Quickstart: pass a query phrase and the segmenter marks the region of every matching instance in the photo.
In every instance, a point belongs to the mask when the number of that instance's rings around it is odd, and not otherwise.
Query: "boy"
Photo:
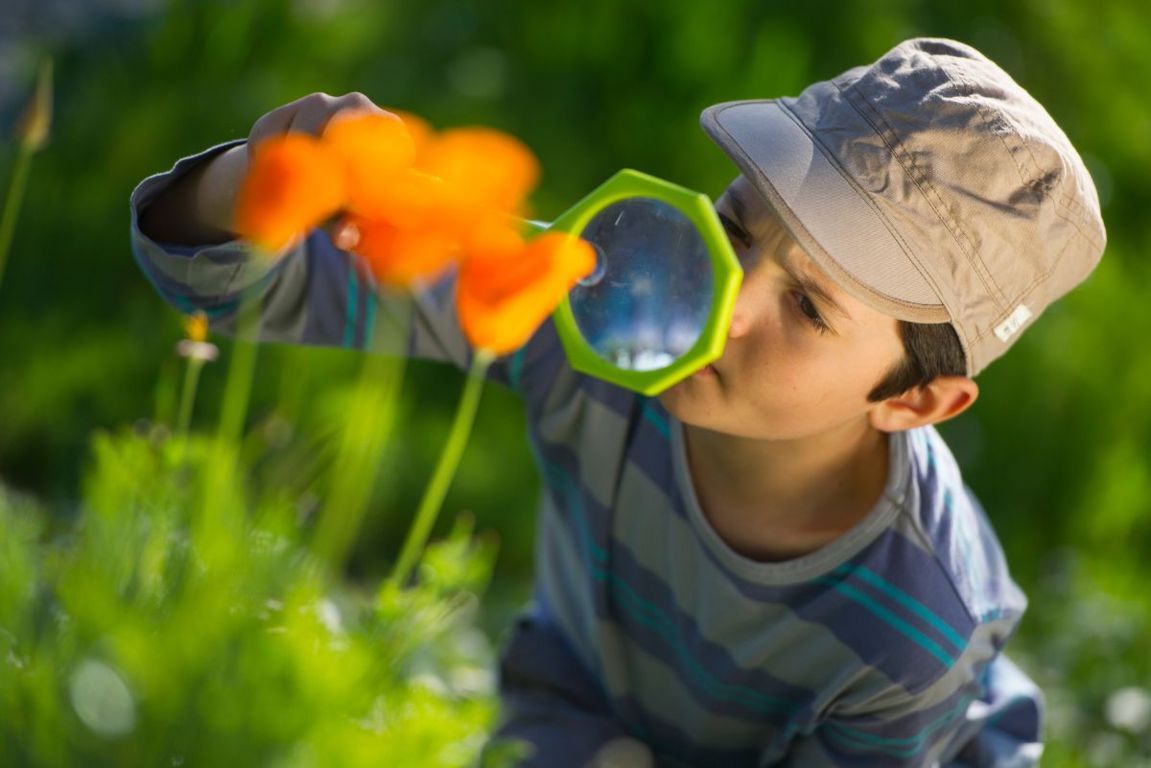
[[[524,739],[536,748],[529,765],[1031,765],[1039,759],[1040,693],[999,651],[1019,622],[1026,600],[1011,580],[994,533],[933,425],[963,412],[979,395],[974,376],[1008,347],[1047,305],[1086,277],[1102,254],[1105,238],[1094,187],[1078,155],[1045,111],[998,67],[968,46],[945,40],[911,40],[871,64],[809,87],[798,98],[721,104],[704,111],[703,126],[741,172],[716,205],[746,270],[722,358],[652,400],[571,372],[549,322],[494,373],[522,394],[544,485],[537,551],[537,598],[515,629],[500,667],[506,736]],[[246,164],[246,149],[235,144],[177,164],[171,173],[146,180],[133,194],[136,258],[164,295],[182,308],[207,307],[226,325],[238,291],[263,280],[267,338],[383,348],[364,324],[366,292],[350,257],[318,231],[270,267],[249,262],[228,231],[233,192]],[[468,352],[452,319],[449,279],[412,301],[407,352],[465,363]],[[260,118],[249,141],[291,129],[316,132],[341,108],[371,106],[354,96],[305,98]],[[346,231],[334,239],[354,248]]]

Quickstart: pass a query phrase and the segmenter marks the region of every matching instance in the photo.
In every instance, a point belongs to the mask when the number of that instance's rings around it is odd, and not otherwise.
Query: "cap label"
[[[1003,322],[994,329],[995,335],[1004,343],[1008,342],[1032,316],[1032,313],[1026,305],[1020,304],[1013,311]]]

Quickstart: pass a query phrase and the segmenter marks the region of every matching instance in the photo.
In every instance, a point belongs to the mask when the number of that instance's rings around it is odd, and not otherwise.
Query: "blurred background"
[[[944,431],[998,532],[1032,607],[1010,649],[1049,695],[1047,765],[1151,766],[1151,459],[1151,355],[1141,334],[1151,329],[1148,205],[1151,201],[1151,51],[1143,2],[1023,0],[939,4],[918,0],[823,2],[583,0],[579,3],[347,0],[0,0],[0,128],[9,136],[43,55],[55,58],[56,111],[50,145],[35,160],[0,297],[0,484],[39,499],[62,521],[82,514],[81,490],[93,432],[132,423],[142,430],[174,420],[181,369],[173,347],[182,334],[179,315],[161,302],[133,263],[127,242],[129,192],[142,179],[213,143],[244,136],[260,114],[311,91],[362,91],[379,104],[414,111],[440,128],[477,123],[509,130],[533,147],[545,171],[533,205],[536,218],[554,217],[621,167],[635,168],[717,196],[736,171],[697,127],[699,110],[716,101],[795,94],[807,83],[875,59],[905,37],[936,34],[969,42],[997,61],[1047,107],[1085,157],[1098,187],[1110,238],[1105,259],[1088,283],[1050,310],[1010,353],[981,376],[982,399]],[[485,601],[484,628],[495,638],[529,593],[536,482],[517,401],[491,385],[441,523],[465,509],[501,541],[495,581]],[[265,482],[299,486],[331,434],[331,417],[343,406],[359,361],[345,350],[262,348],[248,445]],[[371,581],[386,570],[441,446],[462,384],[456,371],[414,362],[406,374],[403,414],[351,564],[350,579]],[[225,368],[205,369],[196,421],[215,423]],[[12,173],[14,143],[0,143],[0,183]]]

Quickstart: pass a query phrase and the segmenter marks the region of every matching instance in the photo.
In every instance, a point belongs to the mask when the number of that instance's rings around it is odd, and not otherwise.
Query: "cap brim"
[[[929,282],[874,205],[829,156],[786,106],[776,99],[722,103],[704,110],[700,120],[705,131],[724,150],[780,217],[795,240],[837,286],[874,309],[898,319],[924,323],[949,322],[951,318]]]

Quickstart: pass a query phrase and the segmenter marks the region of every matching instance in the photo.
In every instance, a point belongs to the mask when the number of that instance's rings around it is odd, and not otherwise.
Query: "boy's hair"
[[[917,387],[926,385],[939,376],[962,376],[966,374],[966,363],[963,349],[957,334],[949,323],[928,324],[899,321],[899,330],[904,350],[904,356],[867,395],[870,402],[878,402]]]

